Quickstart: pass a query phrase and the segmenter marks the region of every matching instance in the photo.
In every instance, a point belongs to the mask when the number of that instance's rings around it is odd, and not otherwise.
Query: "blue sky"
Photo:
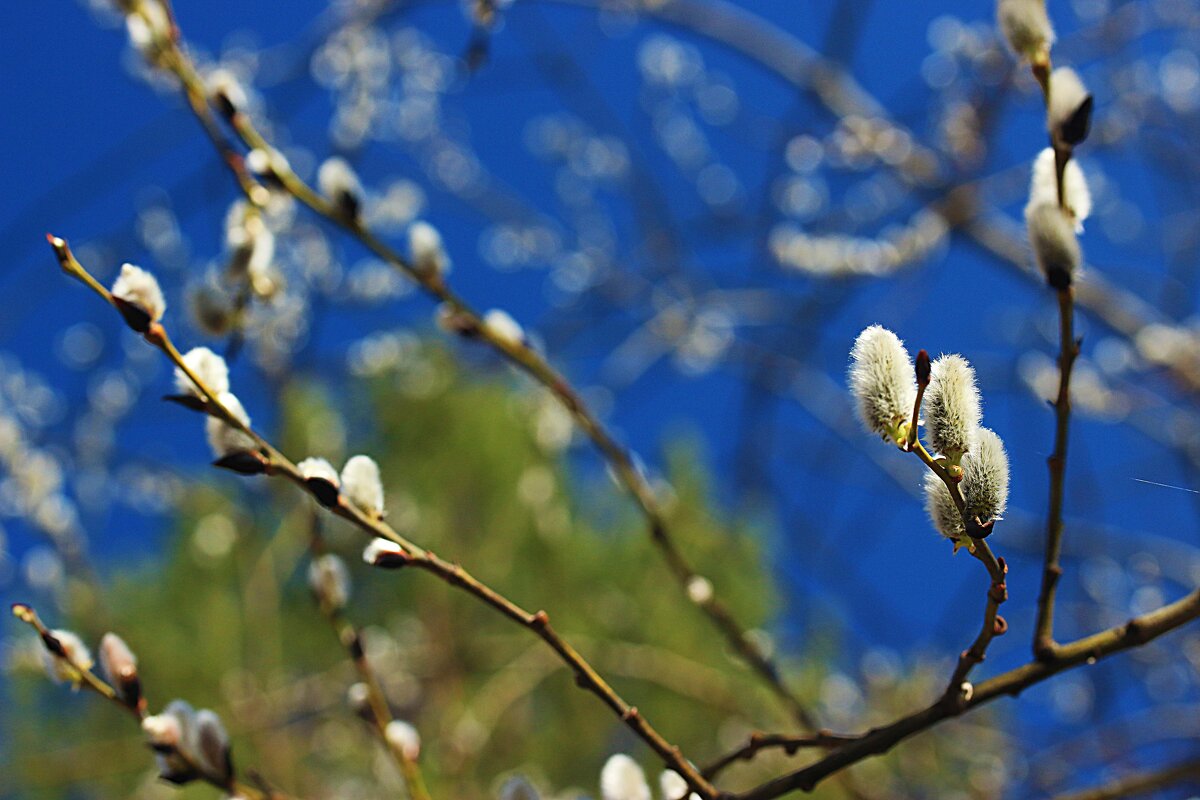
[[[1021,364],[1054,350],[1054,304],[1049,294],[958,235],[909,268],[885,279],[825,282],[782,272],[763,249],[764,226],[709,227],[691,180],[672,168],[657,148],[636,61],[648,38],[666,34],[697,49],[707,68],[737,87],[740,116],[710,135],[711,148],[741,181],[744,210],[759,208],[781,166],[781,146],[796,136],[826,137],[833,124],[828,112],[755,63],[693,34],[656,23],[602,25],[591,11],[519,0],[496,35],[490,64],[445,94],[448,116],[500,184],[552,217],[555,174],[525,149],[528,119],[578,102],[650,166],[668,214],[680,222],[686,273],[699,285],[731,289],[766,288],[793,315],[742,331],[748,342],[803,361],[837,387],[854,334],[878,321],[929,353],[962,352],[978,366],[987,422],[1007,441],[1013,460],[1012,512],[995,545],[1012,563],[1010,617],[1015,631],[993,648],[997,666],[1024,660],[1038,578],[1037,537],[1046,500],[1045,457],[1052,443],[1052,414],[1021,382]],[[849,397],[807,377],[799,388],[811,405],[747,391],[746,369],[724,367],[692,376],[662,358],[629,385],[611,386],[613,424],[654,469],[667,442],[680,433],[701,437],[726,503],[775,521],[773,562],[788,591],[779,630],[790,644],[801,645],[812,618],[833,618],[845,626],[855,653],[873,645],[951,653],[974,633],[983,573],[930,533],[918,500],[904,490],[919,485],[920,468],[856,432],[830,431],[821,412],[844,416]],[[101,328],[108,354],[127,346],[100,309],[54,270],[41,237],[49,229],[79,243],[103,239],[113,263],[147,257],[132,221],[150,204],[172,207],[195,254],[219,252],[221,219],[234,190],[180,100],[131,78],[123,31],[97,26],[81,4],[54,2],[9,7],[0,54],[0,124],[6,191],[0,195],[0,292],[8,301],[0,322],[0,348],[53,384],[67,408],[44,432],[48,446],[69,440],[71,411],[84,403],[92,379],[60,362],[61,332],[82,319]],[[1194,465],[1145,432],[1170,421],[1171,405],[1139,404],[1145,428],[1080,417],[1074,423],[1069,484],[1069,565],[1096,574],[1116,562],[1125,602],[1135,604],[1139,588],[1156,587],[1170,600],[1180,590],[1165,552],[1196,560],[1196,495],[1139,481],[1200,488]],[[363,175],[408,178],[428,188],[427,216],[442,228],[455,261],[454,283],[479,306],[499,305],[546,334],[551,357],[584,387],[610,383],[605,356],[640,324],[637,313],[549,292],[544,264],[510,273],[483,263],[479,210],[429,185],[413,152],[376,143],[352,153]],[[946,64],[935,55],[938,19],[951,12],[966,23],[990,24],[991,3],[803,3],[775,0],[744,5],[815,49],[833,42],[848,71],[921,140],[936,136],[947,96],[929,86]],[[1179,321],[1196,313],[1191,267],[1165,258],[1161,222],[1193,207],[1192,189],[1170,173],[1167,143],[1195,119],[1192,111],[1178,125],[1148,112],[1146,139],[1083,150],[1084,165],[1101,175],[1098,217],[1081,240],[1095,268]],[[266,47],[306,40],[326,4],[299,0],[282,3],[177,2],[186,36],[210,54],[250,41]],[[1170,30],[1140,36],[1102,59],[1090,39],[1073,37],[1097,5],[1052,3],[1067,60],[1074,58],[1097,94],[1099,120],[1118,113],[1122,68],[1136,62],[1161,75],[1165,57],[1195,42]],[[972,173],[986,175],[1027,164],[1042,145],[1040,100],[1028,91],[998,93],[989,148]],[[267,107],[288,121],[291,140],[321,157],[333,151],[328,134],[330,94],[305,75],[275,83],[266,69],[262,94]],[[180,435],[154,399],[168,384],[164,370],[137,401],[148,423],[121,429],[120,446],[194,473],[202,467],[198,435]],[[430,304],[410,297],[356,317],[334,313],[305,353],[340,357],[349,341],[374,325],[409,324],[428,332]],[[422,3],[387,22],[386,28],[413,27],[446,53],[462,52],[471,31],[453,3]],[[166,521],[150,514],[136,527],[119,530],[110,516],[87,520],[99,559],[148,547]],[[602,201],[622,244],[637,234],[640,210],[615,191]],[[1120,344],[1103,325],[1083,314],[1084,357],[1100,359]],[[1151,370],[1114,378],[1127,391],[1151,387],[1178,404],[1187,398]],[[842,173],[828,178],[834,226],[839,205],[863,176]],[[38,544],[20,522],[5,522],[16,564]],[[654,280],[660,266],[631,246],[631,271]],[[1063,629],[1084,632],[1096,618],[1084,611],[1063,614]],[[1089,601],[1078,582],[1068,580],[1063,597],[1070,610]],[[1137,236],[1110,236],[1135,211],[1143,217]],[[1019,187],[999,209],[1015,222],[1022,202]],[[576,461],[585,476],[598,472],[596,459],[583,452]],[[922,200],[916,194],[895,209],[898,218]],[[299,58],[286,48],[273,51],[280,64]]]

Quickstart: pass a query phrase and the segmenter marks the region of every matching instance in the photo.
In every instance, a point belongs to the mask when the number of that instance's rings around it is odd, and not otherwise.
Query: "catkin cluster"
[[[849,381],[863,424],[906,450],[921,446],[911,426],[924,423],[929,446],[941,469],[956,479],[962,502],[962,509],[939,473],[930,470],[924,482],[926,507],[936,529],[957,546],[972,546],[966,521],[983,524],[1000,519],[1006,507],[1009,481],[1008,459],[1001,438],[992,430],[982,427],[982,406],[974,370],[966,359],[957,354],[943,355],[930,364],[923,351],[915,364],[899,338],[888,330],[875,324],[862,331],[852,347]],[[918,394],[922,397],[925,420],[919,420]]]

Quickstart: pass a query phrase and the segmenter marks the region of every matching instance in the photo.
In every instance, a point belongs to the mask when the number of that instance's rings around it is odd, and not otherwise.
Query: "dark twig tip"
[[[916,357],[915,366],[916,378],[919,384],[924,386],[929,384],[931,373],[931,363],[929,355],[925,349],[920,349]]]
[[[213,462],[214,466],[225,469],[244,475],[258,475],[266,473],[267,464],[261,454],[253,451],[238,451],[226,455]]]

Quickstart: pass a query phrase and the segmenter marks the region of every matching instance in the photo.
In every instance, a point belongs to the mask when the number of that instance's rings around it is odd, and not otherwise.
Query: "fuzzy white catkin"
[[[346,160],[336,155],[327,159],[320,165],[317,175],[317,182],[320,192],[327,198],[335,202],[342,203],[348,201],[356,201],[362,197],[362,186],[356,173]]]
[[[231,70],[224,68],[217,68],[209,72],[205,83],[210,95],[224,98],[234,110],[243,111],[248,106],[248,98],[246,92],[237,76]]]
[[[408,761],[415,761],[419,758],[421,747],[421,738],[416,728],[409,723],[401,720],[392,720],[385,728],[385,737],[390,746],[400,751]]]
[[[602,768],[600,782],[602,800],[650,800],[651,792],[642,768],[628,756],[623,754],[616,754],[609,758]]]
[[[849,382],[852,393],[855,398],[859,417],[867,429],[886,437],[891,427],[911,418],[916,396],[916,380],[912,363],[902,341],[891,331],[878,325],[873,325],[861,332],[855,341],[850,354]]]
[[[353,505],[370,514],[381,516],[384,510],[384,491],[378,464],[367,455],[356,455],[347,460],[341,472],[341,482],[343,493]]]
[[[225,233],[226,243],[231,252],[230,271],[235,277],[246,275],[253,281],[261,281],[267,277],[274,260],[276,245],[275,235],[266,224],[261,213],[243,200],[238,200],[231,205],[225,220]]]
[[[356,682],[348,688],[346,697],[348,706],[357,713],[364,711],[369,709],[370,697],[370,690],[366,683]]]
[[[247,153],[245,161],[247,168],[253,173],[260,176],[279,175],[289,172],[291,168],[288,159],[279,151],[274,149],[268,150],[260,148],[254,148]]]
[[[1047,122],[1049,131],[1053,134],[1059,134],[1066,124],[1089,98],[1090,94],[1076,71],[1069,67],[1058,67],[1051,73],[1049,85],[1049,100],[1047,110]]]
[[[207,347],[197,347],[188,351],[183,357],[184,363],[205,385],[216,396],[228,392],[230,388],[228,368],[224,359]],[[200,396],[200,392],[183,370],[176,366],[175,373],[175,385],[178,393]]]
[[[186,701],[174,700],[158,715],[145,718],[141,724],[149,743],[157,750],[156,755],[160,776],[166,779],[185,782],[194,778],[198,757],[193,753],[196,734],[196,713]]]
[[[229,768],[228,756],[230,741],[224,726],[217,714],[207,708],[197,711],[188,741],[190,755],[193,761],[205,775],[219,779],[227,777]]]
[[[941,356],[932,363],[930,381],[924,399],[924,417],[927,434],[933,450],[939,454],[954,457],[968,451],[981,420],[981,402],[973,369],[963,357],[953,354]]]
[[[116,634],[109,632],[102,637],[98,650],[99,665],[102,674],[110,684],[116,686],[137,676],[137,659],[126,643]]]
[[[159,0],[140,0],[132,8],[125,18],[127,32],[132,45],[146,56],[153,55],[160,40],[166,39],[170,33],[170,21],[165,9]]]
[[[336,487],[340,485],[338,473],[331,463],[327,459],[316,457],[310,457],[303,460],[296,465],[298,471],[305,480],[317,479],[327,481]]]
[[[997,4],[997,23],[1007,44],[1014,53],[1023,58],[1032,58],[1040,52],[1048,50],[1055,40],[1055,34],[1047,12],[1045,0],[1000,0]]]
[[[1025,208],[1025,216],[1027,231],[1036,262],[1046,276],[1052,278],[1057,275],[1072,277],[1078,272],[1082,261],[1082,253],[1072,223],[1065,212],[1056,204],[1043,203]]]
[[[141,726],[149,744],[159,748],[170,748],[177,747],[182,740],[183,734],[180,718],[174,714],[163,713],[145,717],[142,721]]]
[[[660,788],[663,800],[699,800],[699,796],[694,793],[689,793],[686,780],[674,770],[664,770],[660,776]]]
[[[409,226],[407,235],[409,254],[415,268],[422,273],[443,274],[449,272],[450,262],[440,232],[428,222],[417,220]]]
[[[971,450],[962,458],[963,478],[959,485],[969,517],[978,518],[981,523],[1001,519],[1006,508],[1010,480],[1007,454],[1002,441],[992,430],[980,427],[977,431]],[[947,538],[960,540],[965,534],[962,518],[943,481],[931,472],[927,472],[924,482],[927,511],[936,529]]]
[[[314,594],[334,609],[343,609],[349,599],[350,589],[350,578],[348,569],[342,559],[334,554],[325,554],[313,559],[310,563],[307,576],[310,588]]]
[[[378,565],[381,558],[388,556],[403,556],[404,550],[396,543],[380,537],[376,537],[364,548],[363,555],[363,559],[365,563],[373,566]]]
[[[1053,148],[1044,148],[1033,163],[1029,197],[1026,207],[1026,212],[1041,204],[1059,205],[1055,155]],[[1063,190],[1067,207],[1071,210],[1074,219],[1076,233],[1083,232],[1082,222],[1090,215],[1092,208],[1092,199],[1084,172],[1075,159],[1067,161],[1063,176]]]
[[[165,312],[166,306],[165,298],[157,281],[151,273],[132,264],[124,263],[111,290],[112,295],[145,311],[154,322],[161,320]]]
[[[64,658],[47,650],[42,650],[43,665],[49,678],[57,683],[78,682],[78,670],[90,670],[94,663],[91,653],[78,635],[71,631],[63,629],[55,629],[50,632],[60,643],[68,658]]]
[[[236,452],[254,450],[257,446],[254,440],[242,431],[213,416],[209,416],[206,421],[206,432],[209,445],[214,455],[218,459]],[[218,395],[217,401],[246,426],[250,427],[250,419],[239,400],[233,393],[227,391]]]
[[[483,318],[483,328],[498,340],[511,346],[522,346],[524,342],[524,332],[521,326],[506,312],[500,309],[493,309],[486,312]]]

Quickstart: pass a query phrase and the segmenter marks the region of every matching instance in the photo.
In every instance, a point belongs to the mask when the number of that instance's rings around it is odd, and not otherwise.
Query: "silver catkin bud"
[[[916,396],[916,381],[912,362],[901,340],[891,331],[877,324],[865,329],[856,339],[852,349],[849,376],[850,389],[855,399],[859,418],[867,429],[886,437],[898,432],[898,426],[911,418]]]
[[[959,485],[964,501],[967,516],[983,523],[1000,520],[1006,508],[1010,478],[1007,454],[1002,441],[992,430],[982,427],[977,430],[971,449],[962,457],[963,478]],[[930,472],[925,475],[924,487],[927,511],[936,529],[944,536],[957,542],[965,539],[965,528],[962,518],[946,486],[938,476]]]
[[[1082,262],[1082,253],[1074,229],[1074,223],[1057,204],[1043,203],[1025,209],[1027,231],[1036,262],[1053,288],[1064,289],[1072,284]]]
[[[981,420],[981,403],[973,369],[963,357],[958,355],[943,355],[932,363],[930,382],[924,400],[924,420],[930,444],[936,453],[955,459],[968,451]]]

